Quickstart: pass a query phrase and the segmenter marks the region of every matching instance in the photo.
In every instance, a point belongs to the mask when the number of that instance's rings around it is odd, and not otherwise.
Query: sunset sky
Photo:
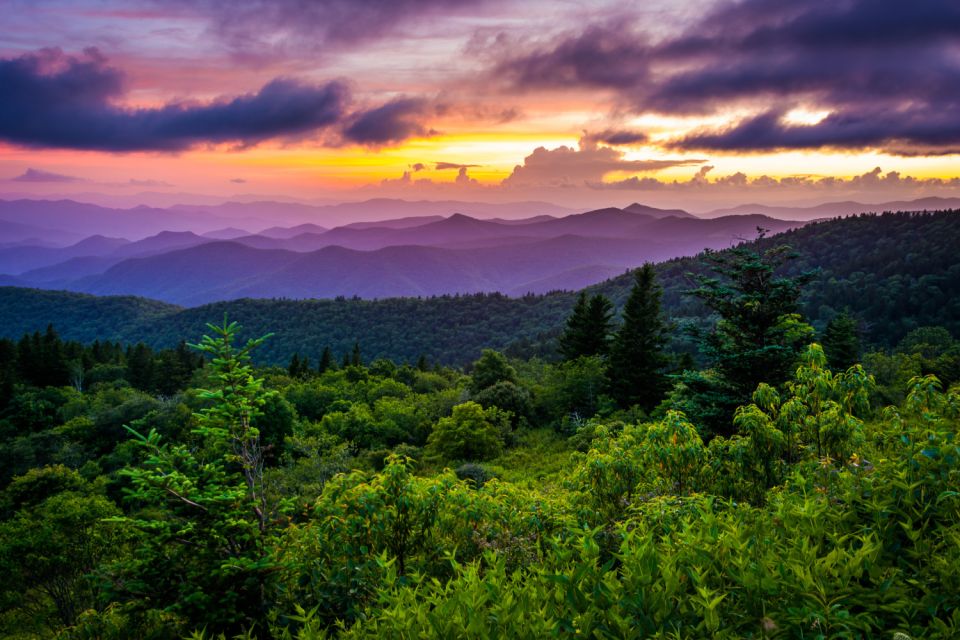
[[[578,207],[639,202],[700,210],[746,202],[810,203],[851,198],[874,202],[931,195],[960,196],[960,4],[955,0],[794,0],[605,2],[473,0],[109,0],[95,1],[0,0],[0,197],[100,194],[135,198],[143,192],[224,197],[249,194],[320,202],[381,197],[491,201],[543,200]]]

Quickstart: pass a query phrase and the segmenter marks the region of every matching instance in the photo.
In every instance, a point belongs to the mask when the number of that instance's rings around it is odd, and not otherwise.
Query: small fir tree
[[[634,273],[635,281],[623,311],[623,323],[615,335],[611,346],[608,376],[611,395],[622,408],[637,405],[648,411],[657,405],[663,397],[668,385],[664,369],[670,362],[663,350],[667,340],[668,324],[662,319],[661,308],[662,290],[656,279],[652,265],[648,263]]]

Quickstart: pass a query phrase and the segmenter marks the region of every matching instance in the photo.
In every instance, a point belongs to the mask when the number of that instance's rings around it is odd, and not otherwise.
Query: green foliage
[[[649,426],[646,435],[646,456],[648,465],[659,469],[659,476],[674,493],[683,494],[695,487],[706,456],[706,450],[696,428],[687,420],[685,415],[677,411],[668,411],[664,419]]]
[[[518,426],[526,423],[527,419],[531,417],[533,411],[531,394],[526,389],[508,381],[500,381],[472,395],[473,400],[485,408],[495,407],[511,414],[513,425]]]
[[[659,403],[668,388],[664,370],[669,361],[663,351],[668,339],[668,327],[661,316],[661,301],[662,289],[657,282],[653,266],[648,263],[635,272],[635,281],[622,313],[622,323],[611,343],[608,375],[611,394],[623,409],[636,404],[648,412]]]
[[[739,404],[746,403],[754,389],[763,381],[778,386],[788,379],[801,349],[812,338],[813,330],[797,313],[802,286],[812,279],[813,273],[804,273],[792,278],[778,275],[786,263],[798,256],[788,246],[781,245],[760,252],[740,246],[724,253],[706,252],[705,258],[714,275],[693,275],[699,287],[690,291],[719,317],[713,330],[701,337],[701,348],[715,372],[720,385],[708,392],[713,396],[713,406],[729,411],[727,418]],[[726,419],[701,423],[715,433],[728,433]],[[687,390],[696,394],[696,385],[687,385]],[[696,421],[710,416],[693,416]]]
[[[861,344],[859,322],[846,311],[829,320],[823,332],[822,343],[830,367],[835,370],[844,371],[861,360]]]
[[[100,586],[92,575],[101,563],[116,556],[122,539],[115,526],[104,521],[120,512],[102,492],[102,487],[88,482],[77,473],[60,466],[32,470],[14,480],[3,494],[5,509],[13,513],[0,524],[0,569],[5,577],[0,592],[0,611],[12,611],[34,621],[29,626],[46,633],[75,624],[84,610],[96,607],[102,596]]]
[[[517,383],[517,374],[504,355],[491,349],[484,349],[482,355],[473,365],[471,372],[470,391],[475,394],[501,382]]]
[[[495,407],[485,409],[477,402],[469,401],[453,407],[452,416],[441,418],[437,423],[427,441],[427,451],[434,459],[447,461],[462,460],[474,461],[488,459],[499,454],[503,447],[506,435],[510,429],[508,416]]]
[[[559,350],[564,360],[574,360],[580,357],[588,357],[606,354],[609,346],[608,341],[612,326],[613,304],[601,293],[589,297],[584,290],[579,296],[573,310],[566,323],[564,331],[559,338]]]
[[[111,584],[117,597],[138,602],[141,608],[163,608],[182,616],[188,624],[228,630],[265,622],[267,613],[266,588],[277,566],[269,543],[285,505],[268,504],[263,472],[264,459],[257,422],[267,397],[262,379],[255,377],[249,363],[251,351],[263,340],[252,340],[238,348],[232,343],[238,326],[225,320],[222,326],[208,325],[216,337],[205,336],[197,348],[213,357],[209,366],[212,388],[199,393],[209,404],[198,413],[196,433],[204,443],[200,450],[181,444],[166,444],[154,428],[145,436],[131,430],[144,455],[141,465],[124,469],[121,474],[130,480],[126,498],[140,507],[129,516],[115,519],[137,535],[134,557],[115,566]]]
[[[870,353],[860,365],[836,371],[818,345],[807,346],[785,381],[764,380],[728,420],[729,437],[713,437],[696,418],[730,399],[684,390],[688,384],[732,396],[718,370],[688,371],[672,398],[648,415],[639,407],[619,411],[602,391],[608,367],[600,355],[558,363],[483,353],[471,378],[455,370],[375,360],[291,377],[285,367],[253,369],[258,340],[236,347],[237,326],[225,322],[200,344],[213,360],[189,378],[207,390],[137,390],[128,384],[127,349],[113,343],[60,348],[95,360],[80,385],[39,387],[22,381],[16,343],[0,341],[0,371],[15,381],[0,412],[3,474],[0,496],[0,566],[8,579],[0,590],[0,636],[9,637],[118,638],[548,637],[847,638],[887,637],[954,638],[960,633],[960,498],[960,390],[931,370],[956,348],[952,335],[932,329],[915,330],[893,353]],[[895,397],[897,406],[880,409],[882,399]],[[126,440],[123,424],[142,435]]]

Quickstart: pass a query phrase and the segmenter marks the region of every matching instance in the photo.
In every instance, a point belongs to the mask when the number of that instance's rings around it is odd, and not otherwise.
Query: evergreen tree
[[[684,411],[696,424],[712,434],[729,434],[732,430],[732,416],[737,407],[748,403],[761,381],[778,387],[791,378],[801,350],[810,342],[814,331],[799,315],[799,298],[803,287],[813,276],[812,271],[788,278],[776,273],[797,255],[789,247],[780,245],[759,253],[749,248],[740,247],[721,253],[707,251],[704,259],[714,274],[692,276],[700,286],[686,293],[697,297],[720,318],[711,332],[698,335],[701,350],[711,365],[710,371],[685,373],[673,398],[674,407]]]
[[[287,369],[289,377],[298,378],[301,374],[301,364],[300,360],[299,353],[295,352],[292,357]]]
[[[661,302],[662,290],[656,279],[652,265],[648,263],[635,272],[633,286],[623,310],[623,323],[615,335],[611,345],[608,377],[611,394],[621,407],[625,408],[636,404],[648,411],[657,405],[663,397],[668,385],[664,370],[669,361],[663,349],[667,341],[668,326],[661,316]]]
[[[859,329],[857,320],[846,311],[834,317],[825,327],[822,339],[822,345],[830,367],[836,371],[845,371],[859,361],[861,353],[861,345]]]
[[[136,607],[150,608],[159,606],[184,617],[194,627],[206,626],[215,632],[236,633],[255,624],[265,628],[269,604],[269,583],[278,568],[270,548],[284,519],[287,506],[270,498],[264,482],[264,451],[260,428],[264,420],[264,407],[275,393],[264,390],[250,363],[250,353],[268,337],[252,340],[239,347],[233,344],[239,325],[225,321],[222,326],[208,325],[215,337],[205,336],[196,348],[210,356],[210,379],[214,388],[200,391],[200,397],[213,403],[194,415],[198,426],[194,433],[204,442],[201,448],[163,441],[154,428],[145,436],[129,428],[145,456],[141,464],[120,471],[130,481],[129,500],[142,508],[133,510],[131,517],[114,519],[127,524],[136,532],[136,560],[118,566],[113,588]]]
[[[588,299],[586,292],[581,292],[573,311],[567,321],[564,332],[560,338],[560,352],[565,360],[573,360],[582,356],[605,355],[608,350],[608,337],[610,333],[613,305],[604,295],[597,294]]]
[[[153,390],[155,376],[153,351],[143,343],[139,343],[132,347],[128,348],[126,357],[127,365],[127,373],[126,377],[131,386],[140,390],[149,391]]]
[[[353,366],[359,367],[363,365],[359,343],[355,341],[353,348],[351,356],[350,363]]]
[[[318,366],[318,373],[322,374],[329,370],[333,369],[336,366],[330,347],[326,346],[323,351]]]

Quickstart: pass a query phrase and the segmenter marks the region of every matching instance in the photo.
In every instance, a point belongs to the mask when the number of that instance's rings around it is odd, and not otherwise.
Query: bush
[[[427,449],[430,456],[436,460],[483,460],[497,456],[503,449],[505,434],[509,432],[509,420],[506,414],[494,407],[485,409],[477,403],[470,401],[454,407],[451,416],[439,420],[428,440]]]
[[[467,480],[471,482],[474,488],[478,489],[484,486],[487,481],[497,476],[493,473],[481,465],[470,463],[465,463],[455,470],[456,477],[461,480]]]

